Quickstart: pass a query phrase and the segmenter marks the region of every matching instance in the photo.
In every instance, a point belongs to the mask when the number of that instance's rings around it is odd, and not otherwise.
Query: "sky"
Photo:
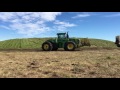
[[[120,35],[120,12],[0,12],[0,41],[5,40],[19,38],[33,38],[52,37],[56,37],[57,32],[58,33],[65,32],[69,32],[69,36],[71,37],[90,38],[102,39],[111,41],[115,41],[115,36]]]

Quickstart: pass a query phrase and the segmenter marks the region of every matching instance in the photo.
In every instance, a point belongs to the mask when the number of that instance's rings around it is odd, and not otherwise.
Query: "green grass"
[[[117,46],[113,43],[115,42],[105,40],[97,39],[90,39],[90,42],[92,46],[99,47],[104,47],[117,48]]]
[[[24,38],[22,39],[13,39],[2,41],[0,41],[0,49],[41,49],[41,47],[42,43],[48,39],[50,38]],[[117,48],[117,46],[113,43],[115,42],[105,40],[97,39],[89,39],[91,44],[91,47],[99,47],[108,48],[106,47],[111,48]]]
[[[24,39],[14,39],[2,41],[0,43],[0,49],[40,49],[41,48],[41,44],[46,40],[48,39],[46,38],[26,38]]]

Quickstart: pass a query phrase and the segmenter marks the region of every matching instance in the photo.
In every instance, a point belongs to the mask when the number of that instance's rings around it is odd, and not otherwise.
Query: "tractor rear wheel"
[[[42,45],[42,49],[45,51],[50,51],[54,48],[53,47],[51,42],[44,42]]]
[[[64,50],[69,51],[74,51],[75,49],[75,43],[71,41],[72,42],[66,42],[64,46]]]

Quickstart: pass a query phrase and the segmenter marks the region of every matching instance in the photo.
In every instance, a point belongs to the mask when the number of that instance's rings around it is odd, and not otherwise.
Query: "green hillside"
[[[0,41],[0,49],[41,49],[41,46],[44,41],[48,39],[49,38],[26,38],[22,39],[14,39],[2,41]],[[91,47],[106,47],[113,48],[117,48],[115,44],[114,43],[114,42],[104,40],[96,39],[89,39],[91,44]]]
[[[2,41],[0,43],[0,49],[40,49],[41,48],[41,44],[46,40],[48,39],[46,38],[25,38],[23,39],[14,39]]]
[[[105,40],[97,39],[90,39],[90,42],[93,47],[95,46],[96,47],[104,47],[117,48],[117,46],[113,43],[115,42]]]

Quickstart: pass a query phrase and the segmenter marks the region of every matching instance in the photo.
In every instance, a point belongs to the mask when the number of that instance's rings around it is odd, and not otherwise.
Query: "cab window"
[[[58,35],[58,38],[65,38],[65,35]]]

